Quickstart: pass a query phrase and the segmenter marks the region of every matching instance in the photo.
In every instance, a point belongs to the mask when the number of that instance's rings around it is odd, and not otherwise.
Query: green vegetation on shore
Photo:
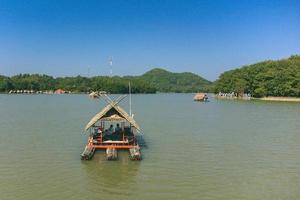
[[[222,92],[228,93],[233,92],[238,94],[245,93],[250,93],[253,97],[275,96],[300,97],[300,55],[296,55],[285,59],[274,61],[270,60],[242,67],[242,68],[227,71],[220,75],[219,79],[215,83],[215,93]]]
[[[211,84],[212,83],[195,74],[189,73],[173,73],[160,69],[154,69],[140,76],[123,76],[125,77],[115,76],[111,77],[105,76],[84,77],[80,76],[72,77],[60,77],[56,78],[47,75],[31,74],[21,74],[10,77],[0,76],[0,92],[7,92],[11,90],[33,90],[37,91],[54,90],[60,88],[68,91],[77,92],[106,91],[110,93],[128,93],[128,83],[131,82],[131,86],[132,93],[144,93],[167,92],[189,92],[208,91]]]
[[[188,72],[178,73],[174,73],[158,68],[153,69],[140,76],[123,76],[125,77],[115,76],[111,77],[105,76],[83,77],[84,76],[68,77],[60,77],[56,78],[47,75],[31,74],[21,74],[10,77],[0,75],[0,92],[7,92],[11,90],[33,90],[37,91],[54,90],[60,88],[68,91],[77,92],[106,91],[110,93],[128,93],[128,83],[132,82],[132,93],[180,92],[210,92],[215,91],[215,93],[229,93],[234,92],[238,94],[249,93],[254,97],[264,97],[268,96],[283,97],[300,97],[300,56],[296,55],[288,58],[274,61],[270,60],[249,65],[222,73],[217,81],[213,83],[195,74]]]
[[[11,90],[33,90],[37,91],[54,90],[59,88],[63,89],[67,91],[78,92],[87,92],[99,90],[104,91],[111,93],[128,93],[128,84],[130,80],[132,87],[132,93],[155,93],[157,88],[151,87],[148,83],[144,81],[139,78],[133,78],[129,79],[116,76],[113,77],[99,76],[89,78],[80,76],[72,77],[64,77],[54,78],[50,76],[45,75],[33,74],[21,74],[16,76],[8,77],[0,76],[0,92],[7,92]]]

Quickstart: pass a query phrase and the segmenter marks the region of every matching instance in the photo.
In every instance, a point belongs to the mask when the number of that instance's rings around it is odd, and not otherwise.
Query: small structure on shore
[[[100,95],[109,103],[97,114],[89,121],[85,128],[85,132],[89,132],[88,142],[85,149],[81,155],[81,160],[90,160],[93,156],[96,149],[106,149],[107,160],[117,160],[117,149],[128,149],[131,160],[141,160],[141,156],[140,147],[137,138],[140,128],[136,121],[134,120],[132,115],[130,115],[122,108],[118,105],[120,101],[126,97],[126,95],[121,96],[114,101],[105,94]]]
[[[218,99],[231,99],[246,100],[251,100],[251,98],[252,98],[250,93],[237,93],[233,92],[227,93],[219,92],[217,95],[216,93],[214,97]]]
[[[194,97],[194,99],[193,97],[194,101],[208,101],[208,97],[206,93],[197,93]]]
[[[12,94],[35,94],[35,91],[33,90],[11,90],[7,93]]]
[[[11,90],[7,93],[12,94],[69,94],[73,93],[70,91],[66,91],[62,89],[58,89],[54,91],[52,90],[43,90],[45,91],[40,90],[34,91],[36,90],[27,90],[23,89],[25,90]]]
[[[66,92],[62,89],[58,89],[54,91],[54,94],[65,94]]]

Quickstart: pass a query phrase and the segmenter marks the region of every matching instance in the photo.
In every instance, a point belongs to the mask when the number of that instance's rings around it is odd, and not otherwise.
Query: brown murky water
[[[212,100],[208,103],[192,102],[193,94],[156,94],[154,95],[133,95],[133,111],[135,118],[141,125],[147,145],[142,151],[144,158],[141,162],[130,162],[127,151],[119,152],[119,161],[105,161],[104,152],[97,152],[92,161],[81,161],[79,155],[83,149],[86,141],[86,135],[81,134],[85,124],[105,103],[101,101],[93,101],[82,95],[0,95],[0,199],[8,200],[57,199],[157,199],[262,199],[266,200],[283,199],[300,199],[300,103],[277,103],[253,101],[240,101]],[[124,107],[128,109],[127,102],[123,102]]]

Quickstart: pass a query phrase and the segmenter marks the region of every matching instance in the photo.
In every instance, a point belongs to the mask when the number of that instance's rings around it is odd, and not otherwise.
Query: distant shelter
[[[194,98],[194,101],[208,101],[208,95],[205,93],[198,93],[194,96],[193,100]]]

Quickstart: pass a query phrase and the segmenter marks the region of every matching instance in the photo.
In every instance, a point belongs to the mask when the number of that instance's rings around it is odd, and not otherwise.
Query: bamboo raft
[[[95,148],[90,146],[86,146],[83,152],[80,156],[81,156],[81,160],[88,160],[92,159],[93,156],[95,152]]]
[[[107,160],[118,160],[118,149],[128,149],[129,155],[130,160],[141,160],[142,158],[139,141],[141,141],[141,137],[137,132],[141,130],[139,126],[132,116],[125,112],[126,111],[117,104],[126,96],[122,96],[115,100],[111,100],[106,94],[102,94],[105,98],[108,104],[98,113],[89,121],[85,128],[85,132],[89,132],[88,142],[84,150],[81,155],[81,160],[91,160],[96,150],[101,149],[105,150]],[[115,123],[115,130],[113,128]]]

